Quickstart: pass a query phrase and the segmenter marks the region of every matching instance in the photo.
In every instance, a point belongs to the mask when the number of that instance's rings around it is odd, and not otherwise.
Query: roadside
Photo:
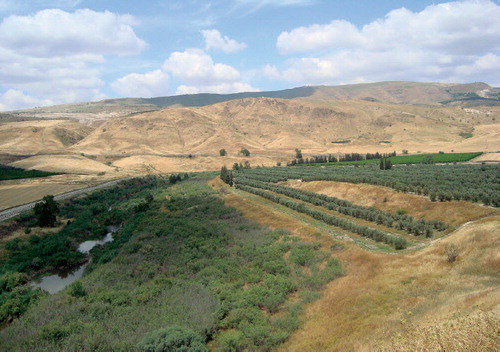
[[[79,195],[85,193],[94,191],[100,189],[111,187],[117,184],[118,182],[130,179],[131,178],[123,178],[110,181],[94,186],[69,191],[61,194],[58,194],[53,198],[57,201],[68,199]],[[36,201],[25,204],[7,209],[0,212],[0,222],[8,219],[18,215],[22,212],[33,208],[37,202],[39,202],[43,196]]]

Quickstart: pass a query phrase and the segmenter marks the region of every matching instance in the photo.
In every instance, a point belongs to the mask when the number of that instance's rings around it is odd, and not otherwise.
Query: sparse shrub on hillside
[[[243,156],[248,157],[250,156],[250,153],[248,149],[244,148],[243,147],[240,151],[240,152]]]
[[[455,244],[451,243],[450,243],[445,246],[445,252],[447,257],[447,261],[451,263],[456,261],[456,258],[457,260],[459,254],[459,250],[457,246]]]
[[[219,151],[219,155],[222,156],[226,156],[227,154],[226,150],[224,149],[220,149]]]

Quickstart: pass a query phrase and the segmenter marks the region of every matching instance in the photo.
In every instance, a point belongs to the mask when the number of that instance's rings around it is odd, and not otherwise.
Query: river
[[[33,280],[30,284],[33,287],[41,288],[51,294],[57,293],[62,290],[67,286],[82,277],[85,268],[90,264],[91,257],[87,262],[76,268],[74,268],[70,271],[60,271],[52,275],[41,277]],[[113,241],[113,235],[119,228],[111,225],[108,229],[109,231],[101,240],[86,241],[80,244],[77,250],[80,252],[88,255],[91,249],[98,245],[102,245]]]

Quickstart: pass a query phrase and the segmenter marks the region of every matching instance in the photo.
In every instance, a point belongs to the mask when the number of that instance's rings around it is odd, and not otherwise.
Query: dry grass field
[[[55,183],[35,184],[26,184],[4,185],[0,185],[0,210],[3,210],[12,207],[36,201],[47,195],[56,195],[85,187],[85,185],[79,184],[66,184],[53,182]]]
[[[121,170],[112,167],[80,155],[37,155],[17,161],[10,164],[12,166],[27,169],[34,169],[48,171],[86,175],[99,174],[97,173],[112,174],[119,173]]]
[[[42,178],[24,179],[4,181],[0,181],[0,211],[12,207],[40,200],[46,195],[56,195],[74,190],[93,186],[118,178],[124,177],[121,173],[118,177],[112,173],[108,175],[100,175],[70,174],[58,175]],[[133,174],[128,173],[124,176],[132,176]]]
[[[389,194],[387,202],[376,203],[386,210],[400,208],[405,197],[409,197],[408,204],[416,204],[417,210],[408,209],[410,213],[443,218],[443,213],[452,217],[459,228],[444,238],[431,241],[421,250],[395,254],[387,254],[362,249],[340,236],[333,236],[322,228],[310,224],[303,215],[293,216],[281,211],[270,202],[247,196],[242,191],[226,191],[225,200],[227,204],[236,208],[247,217],[273,228],[286,228],[305,239],[320,236],[324,247],[338,249],[340,244],[345,249],[337,251],[335,255],[341,260],[346,269],[346,275],[329,283],[320,299],[310,304],[302,316],[303,325],[280,350],[289,351],[496,351],[499,343],[498,328],[500,295],[498,291],[500,262],[499,249],[500,214],[497,210],[460,202],[434,203],[405,194]],[[371,193],[377,194],[377,186],[368,190],[361,186],[352,185],[339,192],[347,192],[354,201],[356,193],[361,198],[358,203],[369,205]],[[452,242],[459,250],[458,260],[452,263],[448,262],[445,248]],[[304,187],[327,194],[340,195],[328,189],[334,185],[312,183]],[[215,179],[211,184],[217,189],[221,187]],[[427,209],[423,203],[430,203]],[[385,193],[387,189],[378,189]]]

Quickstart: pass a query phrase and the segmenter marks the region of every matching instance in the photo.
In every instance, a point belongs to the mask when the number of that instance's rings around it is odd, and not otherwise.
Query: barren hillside
[[[243,147],[255,153],[268,154],[292,153],[295,148],[300,148],[306,153],[334,153],[340,151],[400,150],[407,149],[412,152],[445,150],[466,151],[491,150],[499,139],[499,125],[495,122],[500,110],[492,108],[469,110],[454,108],[424,107],[404,105],[393,105],[362,101],[336,101],[286,100],[270,98],[251,98],[231,101],[200,108],[172,108],[108,121],[84,139],[71,147],[72,151],[94,154],[143,154],[147,153],[170,154],[217,154],[222,147],[234,156]]]
[[[67,147],[86,137],[92,130],[91,128],[70,120],[34,120],[28,121],[0,123],[0,153],[11,154],[61,153],[65,152]]]

